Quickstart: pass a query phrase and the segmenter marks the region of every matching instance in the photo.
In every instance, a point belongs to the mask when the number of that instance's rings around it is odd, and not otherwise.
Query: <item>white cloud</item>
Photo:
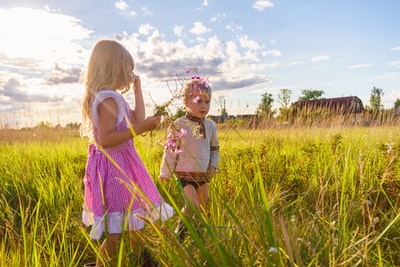
[[[140,26],[138,32],[141,34],[145,35],[149,35],[151,31],[152,32],[153,32],[157,29],[149,24],[143,24],[141,25]]]
[[[392,67],[400,67],[400,61],[391,61],[393,62],[389,62],[388,65]]]
[[[202,6],[208,6],[208,0],[204,0],[202,4]]]
[[[234,24],[235,23],[232,23],[228,24],[225,28],[228,30],[233,32],[237,30],[242,30],[242,26]]]
[[[272,2],[268,1],[257,1],[253,3],[252,8],[256,9],[256,10],[261,12],[262,11],[266,8],[270,8],[274,6],[274,4]]]
[[[400,47],[393,47],[395,48],[391,48],[390,51],[400,51]]]
[[[399,81],[400,79],[400,72],[393,72],[389,73],[386,73],[382,75],[376,77],[379,79],[386,80]]]
[[[296,66],[306,64],[304,62],[300,61],[293,61],[289,63],[288,62],[288,66]]]
[[[219,21],[223,18],[227,16],[226,15],[225,13],[218,13],[216,16],[212,17],[210,21],[213,22]]]
[[[312,57],[311,61],[314,62],[329,61],[330,59],[330,57],[325,55],[320,56]]]
[[[211,31],[211,30],[212,29],[208,28],[201,23],[203,22],[196,22],[195,21],[194,26],[190,31],[192,34],[199,35],[204,34]]]
[[[152,11],[150,10],[145,6],[144,5],[141,9],[142,11],[142,15],[147,16],[153,15]]]
[[[207,40],[204,38],[199,36],[197,37],[196,38],[196,42],[199,43],[205,43]]]
[[[81,98],[77,102],[65,101],[81,94],[82,90],[81,86],[78,82],[79,76],[84,59],[88,56],[88,51],[78,43],[90,38],[92,31],[82,27],[80,20],[51,10],[48,6],[42,9],[20,8],[0,9],[0,24],[5,27],[0,27],[0,67],[1,71],[0,86],[3,90],[0,99],[0,112],[9,110],[16,113],[10,113],[14,117],[21,119],[17,112],[25,112],[31,116],[36,116],[40,108],[47,109],[47,113],[56,114],[51,107],[55,106],[65,110],[64,115],[72,109],[78,114]],[[80,89],[75,91],[71,90],[74,86]],[[19,103],[12,106],[7,103]],[[6,105],[2,104],[5,100]]]
[[[264,56],[277,56],[275,57],[281,56],[281,51],[277,50],[269,50],[271,51],[266,51],[261,54]]]
[[[0,55],[1,53],[10,58],[33,58],[37,61],[52,64],[57,60],[61,58],[65,63],[70,62],[76,62],[76,59],[81,60],[78,52],[83,50],[77,43],[77,41],[90,37],[91,31],[81,26],[79,20],[73,17],[46,11],[46,9],[13,8],[11,9],[0,9],[0,25],[4,25],[0,29]],[[28,21],[28,23],[20,23],[23,21]],[[12,25],[12,27],[4,26],[6,25]]]
[[[259,44],[255,41],[253,40],[249,40],[248,36],[246,35],[239,37],[239,40],[241,47],[248,49],[255,50],[257,50],[261,48]]]
[[[387,81],[396,81],[397,83],[398,84],[397,80],[398,81],[400,81],[400,72],[387,72],[389,73],[385,73],[376,77],[378,80]],[[400,91],[400,88],[399,89]]]
[[[169,42],[160,37],[156,37],[154,33],[159,29],[149,26],[144,27],[150,30],[146,33],[151,37],[141,40],[140,35],[136,34],[127,37],[121,42],[126,42],[129,51],[134,51],[133,55],[137,64],[138,70],[143,77],[148,75],[154,81],[162,82],[175,76],[181,70],[182,72],[189,67],[197,66],[201,66],[200,73],[212,77],[212,83],[216,91],[227,89],[237,89],[249,86],[253,86],[267,82],[268,80],[264,75],[260,74],[268,67],[264,64],[260,64],[260,60],[252,50],[241,51],[238,40],[234,41],[228,41],[222,40],[215,36],[209,38],[197,37],[196,42],[188,43],[184,43],[181,39],[177,42]],[[152,92],[152,96],[156,98],[165,96],[165,94]],[[155,88],[163,88],[163,85],[154,85]],[[157,103],[163,100],[155,99]]]
[[[328,56],[315,56],[317,57],[312,57],[311,60],[312,62],[316,62],[327,61],[328,59],[328,62],[331,58]]]
[[[184,26],[182,25],[175,25],[173,31],[176,36],[181,37],[183,29],[184,29]]]
[[[277,62],[274,63],[268,64],[265,66],[268,68],[275,68],[281,65]]]
[[[124,1],[120,0],[120,1],[115,2],[115,7],[120,10],[125,10],[129,7],[128,4]]]
[[[348,69],[355,69],[366,68],[372,66],[372,64],[354,64],[356,65],[352,65],[348,66]]]

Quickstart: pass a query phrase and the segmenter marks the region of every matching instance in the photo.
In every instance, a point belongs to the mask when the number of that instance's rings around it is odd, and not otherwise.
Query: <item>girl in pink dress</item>
[[[173,208],[164,202],[153,181],[136,151],[134,145],[134,137],[148,131],[155,129],[161,121],[159,116],[146,118],[140,78],[133,73],[134,63],[132,56],[121,44],[112,40],[100,40],[94,46],[84,75],[85,91],[83,103],[83,134],[89,136],[90,141],[86,171],[83,181],[85,188],[85,196],[83,208],[83,221],[85,225],[92,226],[90,233],[91,239],[100,239],[104,231],[107,234],[100,248],[100,256],[97,260],[96,266],[101,266],[116,255],[118,244],[124,231],[128,231],[133,236],[134,231],[142,229],[145,222],[142,218],[152,221],[160,219],[165,220],[173,215]],[[132,86],[135,98],[135,106],[132,110],[121,94],[129,91]]]

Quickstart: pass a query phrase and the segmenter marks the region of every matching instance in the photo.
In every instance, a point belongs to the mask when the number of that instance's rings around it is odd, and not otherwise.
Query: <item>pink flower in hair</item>
[[[195,95],[192,100],[193,103],[198,103],[200,100],[200,96],[199,95]]]

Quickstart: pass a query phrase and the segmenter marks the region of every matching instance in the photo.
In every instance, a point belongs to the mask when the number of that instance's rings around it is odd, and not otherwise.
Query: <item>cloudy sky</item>
[[[235,1],[229,0],[170,1],[128,0],[124,1],[100,0],[67,1],[61,0],[0,0],[0,126],[31,126],[43,121],[64,125],[69,122],[79,122],[83,87],[78,80],[92,46],[99,39],[116,39],[125,45],[134,57],[136,64],[135,72],[141,76],[145,99],[149,116],[155,104],[160,104],[170,98],[170,86],[165,81],[183,75],[186,68],[199,67],[199,74],[207,76],[214,90],[211,114],[217,114],[224,102],[229,115],[254,113],[263,93],[271,93],[275,99],[275,106],[279,107],[278,96],[280,89],[286,88],[292,91],[291,102],[296,102],[303,89],[323,90],[325,98],[355,95],[362,99],[364,105],[368,105],[372,87],[383,89],[383,104],[390,109],[400,96],[400,21],[398,17],[400,0],[338,0],[334,1],[308,0]]]

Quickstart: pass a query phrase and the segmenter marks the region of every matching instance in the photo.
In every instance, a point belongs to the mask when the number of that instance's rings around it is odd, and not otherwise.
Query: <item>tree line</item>
[[[289,109],[291,105],[291,100],[292,90],[285,88],[280,89],[278,96],[278,101],[280,104],[279,110],[273,109],[273,104],[275,100],[271,93],[265,93],[261,95],[261,101],[257,108],[256,113],[258,116],[266,118],[272,118],[276,116],[285,116]],[[383,89],[374,86],[371,91],[369,102],[369,105],[365,105],[364,109],[374,114],[376,114],[384,110],[382,102],[382,97],[384,94]],[[298,101],[305,101],[310,100],[321,99],[325,92],[321,90],[308,89],[304,89],[300,92],[303,94],[299,97]],[[394,103],[394,109],[400,106],[400,100],[398,97]]]

